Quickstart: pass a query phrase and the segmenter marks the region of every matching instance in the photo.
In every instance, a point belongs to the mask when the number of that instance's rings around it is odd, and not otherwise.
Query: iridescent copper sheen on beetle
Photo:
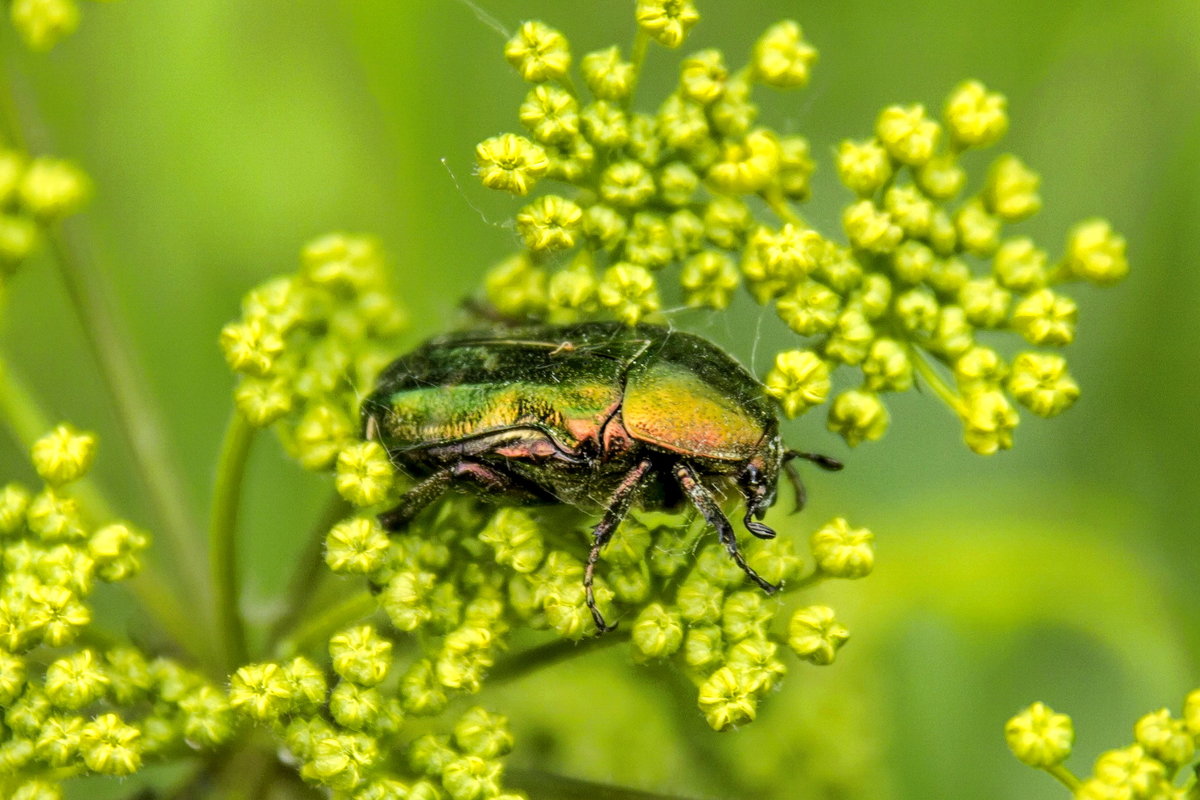
[[[798,506],[804,493],[790,459],[800,457],[835,470],[841,465],[827,457],[787,450],[780,441],[776,411],[756,379],[720,348],[697,336],[652,325],[627,326],[616,323],[589,323],[564,327],[546,326],[454,334],[429,341],[384,369],[375,391],[361,404],[365,436],[382,443],[397,469],[422,480],[379,520],[389,530],[399,530],[451,486],[467,487],[495,500],[518,503],[563,503],[604,513],[595,530],[585,573],[586,600],[599,630],[609,629],[593,600],[592,580],[599,553],[635,501],[645,508],[672,508],[687,498],[718,532],[732,559],[767,593],[778,589],[748,566],[738,548],[733,530],[712,493],[716,483],[732,483],[746,500],[745,527],[757,537],[772,538],[776,533],[760,521],[775,499],[778,476],[784,468],[796,487]]]

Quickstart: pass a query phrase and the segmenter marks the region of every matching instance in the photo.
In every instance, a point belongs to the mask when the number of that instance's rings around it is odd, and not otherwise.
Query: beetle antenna
[[[786,450],[783,456],[783,464],[785,472],[793,488],[795,499],[795,506],[792,513],[797,513],[803,509],[807,501],[807,492],[799,473],[792,461],[796,459],[806,460],[828,471],[840,471],[844,466],[842,462],[829,456],[820,454],[793,450]]]
[[[839,471],[843,469],[844,465],[842,462],[832,457],[821,454],[791,450],[787,450],[784,455],[784,462],[786,463],[797,458],[811,462],[828,471]]]

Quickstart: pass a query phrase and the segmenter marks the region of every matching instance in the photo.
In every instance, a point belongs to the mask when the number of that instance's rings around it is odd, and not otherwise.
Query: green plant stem
[[[202,602],[209,592],[203,578],[201,541],[198,531],[191,524],[187,510],[185,485],[167,448],[165,430],[156,406],[150,401],[151,393],[112,312],[110,304],[75,226],[68,222],[58,231],[48,231],[46,237],[71,301],[79,318],[113,404],[122,434],[132,455],[141,483],[145,488],[162,531],[169,541],[175,562],[179,562],[188,595],[193,602]]]
[[[543,771],[509,767],[505,772],[507,785],[526,791],[530,796],[550,800],[688,800],[684,796],[662,794],[575,778]]]
[[[236,532],[245,469],[256,429],[235,408],[227,426],[221,450],[213,496],[209,537],[209,560],[212,584],[215,591],[215,610],[225,666],[229,672],[246,662],[247,651],[244,622],[239,608],[240,590]]]
[[[304,650],[307,646],[320,642],[345,625],[368,616],[377,610],[378,602],[375,596],[365,590],[348,597],[340,603],[326,609],[320,615],[306,619],[304,625],[296,629],[290,636],[280,641],[275,650],[276,657],[286,658]]]
[[[184,613],[177,596],[155,570],[149,569],[122,583],[137,599],[150,618],[167,637],[192,657],[199,659],[203,649],[196,640],[194,623]],[[0,414],[14,439],[27,452],[36,440],[52,428],[53,424],[43,412],[23,380],[0,354]],[[91,478],[86,477],[71,485],[71,494],[78,499],[86,517],[93,522],[105,523],[117,518],[109,502]]]
[[[631,108],[633,103],[650,40],[649,35],[639,27],[634,38],[631,55],[632,73],[630,90],[625,104],[627,108]]]
[[[961,398],[949,387],[938,373],[933,368],[916,347],[909,346],[908,350],[910,358],[916,370],[935,393],[960,417],[964,417],[966,413],[966,407]]]
[[[273,626],[269,635],[267,649],[271,650],[301,619],[318,592],[324,577],[331,573],[324,569],[324,551],[326,536],[333,525],[348,515],[352,510],[349,504],[335,492],[331,497],[319,519],[310,532],[304,550],[297,561],[297,567],[289,583],[283,613]]]
[[[1078,789],[1081,783],[1080,779],[1071,772],[1068,768],[1061,764],[1055,766],[1045,768],[1046,772],[1063,784],[1067,789],[1073,792]]]
[[[186,594],[194,602],[205,602],[209,588],[203,579],[201,533],[193,522],[196,517],[187,510],[188,495],[176,463],[168,451],[165,428],[142,371],[138,368],[128,336],[121,330],[105,288],[105,279],[99,273],[75,227],[70,223],[45,231],[47,242],[112,402],[121,433],[129,449],[140,480],[147,493],[160,531],[170,544],[172,552],[165,560],[180,566]],[[25,151],[48,149],[47,143],[26,135],[7,66],[0,62],[0,126],[15,147]],[[35,133],[41,129],[31,125],[27,127]]]
[[[587,640],[575,641],[559,639],[526,649],[499,663],[489,673],[487,686],[496,686],[520,679],[536,671],[576,657],[592,654],[613,645],[628,641],[631,633],[622,629]]]

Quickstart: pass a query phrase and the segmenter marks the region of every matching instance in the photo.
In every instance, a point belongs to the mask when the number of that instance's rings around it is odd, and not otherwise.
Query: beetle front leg
[[[738,547],[732,524],[728,520],[711,494],[701,483],[693,468],[684,462],[675,466],[675,475],[684,492],[710,525],[716,529],[722,542],[735,563],[756,583],[769,594],[778,590],[778,586],[765,580],[746,562]]]
[[[481,464],[467,461],[461,461],[431,474],[405,493],[398,505],[377,516],[381,526],[387,531],[398,531],[408,526],[423,509],[435,501],[456,481],[473,480],[493,492],[502,492],[511,485],[511,481],[503,475]]]
[[[593,530],[593,543],[589,553],[585,570],[584,583],[587,606],[600,634],[616,627],[607,625],[595,602],[593,586],[594,572],[601,550],[610,540],[615,530],[626,515],[651,466],[650,460],[642,460],[624,476],[610,499],[607,509],[602,519]]]

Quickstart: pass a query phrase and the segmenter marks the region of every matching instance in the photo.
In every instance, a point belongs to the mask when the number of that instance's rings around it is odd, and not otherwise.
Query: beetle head
[[[780,438],[776,433],[767,437],[761,450],[747,461],[746,465],[738,478],[738,483],[746,502],[745,526],[756,537],[766,539],[774,538],[776,534],[773,529],[759,521],[764,517],[766,512],[775,502],[777,483],[784,456],[784,451]]]

